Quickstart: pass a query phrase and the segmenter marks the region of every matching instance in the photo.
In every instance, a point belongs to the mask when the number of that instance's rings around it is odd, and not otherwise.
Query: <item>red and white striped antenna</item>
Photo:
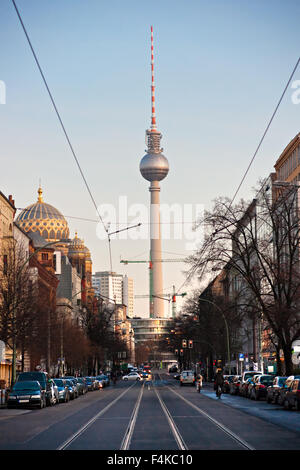
[[[152,106],[151,123],[151,129],[152,131],[156,131],[156,124],[155,105],[155,92],[154,71],[154,58],[153,37],[153,26],[151,26],[151,102]]]

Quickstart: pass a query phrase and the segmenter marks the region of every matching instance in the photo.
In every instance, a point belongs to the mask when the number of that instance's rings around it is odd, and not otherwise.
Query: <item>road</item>
[[[256,402],[240,397],[225,395],[218,401],[210,384],[205,385],[201,393],[197,393],[194,387],[180,385],[169,373],[156,371],[151,385],[141,382],[120,382],[102,390],[91,392],[73,401],[40,410],[12,410],[0,409],[0,450],[9,450],[149,450],[191,451],[198,450],[300,450],[300,414],[296,411],[288,411],[264,401]]]

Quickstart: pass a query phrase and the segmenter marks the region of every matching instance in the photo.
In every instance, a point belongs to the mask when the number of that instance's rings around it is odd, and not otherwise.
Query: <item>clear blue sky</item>
[[[97,204],[108,203],[117,204],[119,195],[127,195],[129,203],[149,203],[148,183],[139,174],[139,163],[145,149],[144,134],[150,123],[150,25],[154,26],[157,123],[163,135],[162,145],[170,165],[169,176],[162,182],[161,201],[165,203],[203,204],[208,208],[215,197],[222,195],[232,196],[251,158],[299,55],[299,28],[300,2],[288,0],[231,1],[171,0],[157,1],[43,0],[16,0],[20,11]],[[1,170],[0,190],[6,194],[13,194],[17,207],[24,207],[36,201],[38,184],[41,177],[45,201],[57,207],[63,214],[96,219],[95,211],[64,137],[10,0],[2,0],[0,4],[0,79],[6,83],[6,105],[0,105],[1,141]],[[289,89],[263,145],[239,194],[247,199],[252,196],[251,189],[259,179],[272,171],[274,163],[283,149],[299,130],[300,106],[292,103]],[[134,278],[136,294],[148,293],[148,273],[145,265],[133,265],[125,269],[119,262],[120,257],[131,258],[144,253],[140,258],[148,257],[149,241],[116,240],[112,242],[113,268]],[[110,269],[107,244],[96,239],[95,223],[68,219],[72,237],[76,229],[92,252],[94,271]],[[182,264],[164,263],[164,283],[166,290],[174,284],[179,287],[184,279]],[[184,241],[172,241],[163,245],[163,250],[185,254]],[[138,315],[147,310],[147,301],[136,301]],[[300,68],[293,79],[300,80]]]

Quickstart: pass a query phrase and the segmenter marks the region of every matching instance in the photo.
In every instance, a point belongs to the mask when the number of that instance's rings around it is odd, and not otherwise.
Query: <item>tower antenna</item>
[[[153,36],[153,26],[151,26],[151,103],[152,107],[151,120],[151,130],[156,131],[156,124],[155,105],[155,92],[154,71],[154,57]]]

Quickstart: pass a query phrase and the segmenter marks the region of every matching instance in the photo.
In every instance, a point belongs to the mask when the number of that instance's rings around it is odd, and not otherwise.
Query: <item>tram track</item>
[[[168,385],[162,379],[160,373],[155,373],[153,378],[156,380],[146,387],[144,381],[142,384],[136,400],[134,403],[128,423],[119,448],[121,450],[129,450],[131,447],[132,439],[135,432],[137,422],[139,418],[139,413],[145,390],[149,393],[153,393],[159,404],[161,410],[170,430],[172,437],[176,443],[176,447],[181,451],[189,450],[188,441],[184,439],[183,435],[187,429],[180,429],[180,425],[174,421],[179,417],[171,412],[167,404],[167,400],[162,397],[161,389],[163,393],[167,390],[173,393],[188,406],[198,413],[193,417],[200,415],[214,425],[220,431],[235,442],[240,447],[247,450],[255,450],[254,447],[204,410]],[[135,382],[120,394],[93,417],[83,425],[60,445],[56,450],[64,450],[68,448],[80,437],[90,429],[93,424],[119,402],[120,404],[122,399],[137,383]]]
[[[136,383],[134,383],[119,395],[111,402],[101,410],[92,418],[88,421],[82,426],[66,440],[55,450],[64,450],[66,449],[77,439],[98,419],[105,413],[123,397]]]
[[[198,412],[199,414],[203,416],[216,426],[220,430],[225,434],[231,438],[242,447],[247,450],[255,450],[255,448],[242,438],[228,428],[199,407],[184,397],[178,392],[171,387],[166,385],[166,388],[176,395],[188,405]],[[157,373],[160,381],[161,379],[160,375],[161,374]]]

